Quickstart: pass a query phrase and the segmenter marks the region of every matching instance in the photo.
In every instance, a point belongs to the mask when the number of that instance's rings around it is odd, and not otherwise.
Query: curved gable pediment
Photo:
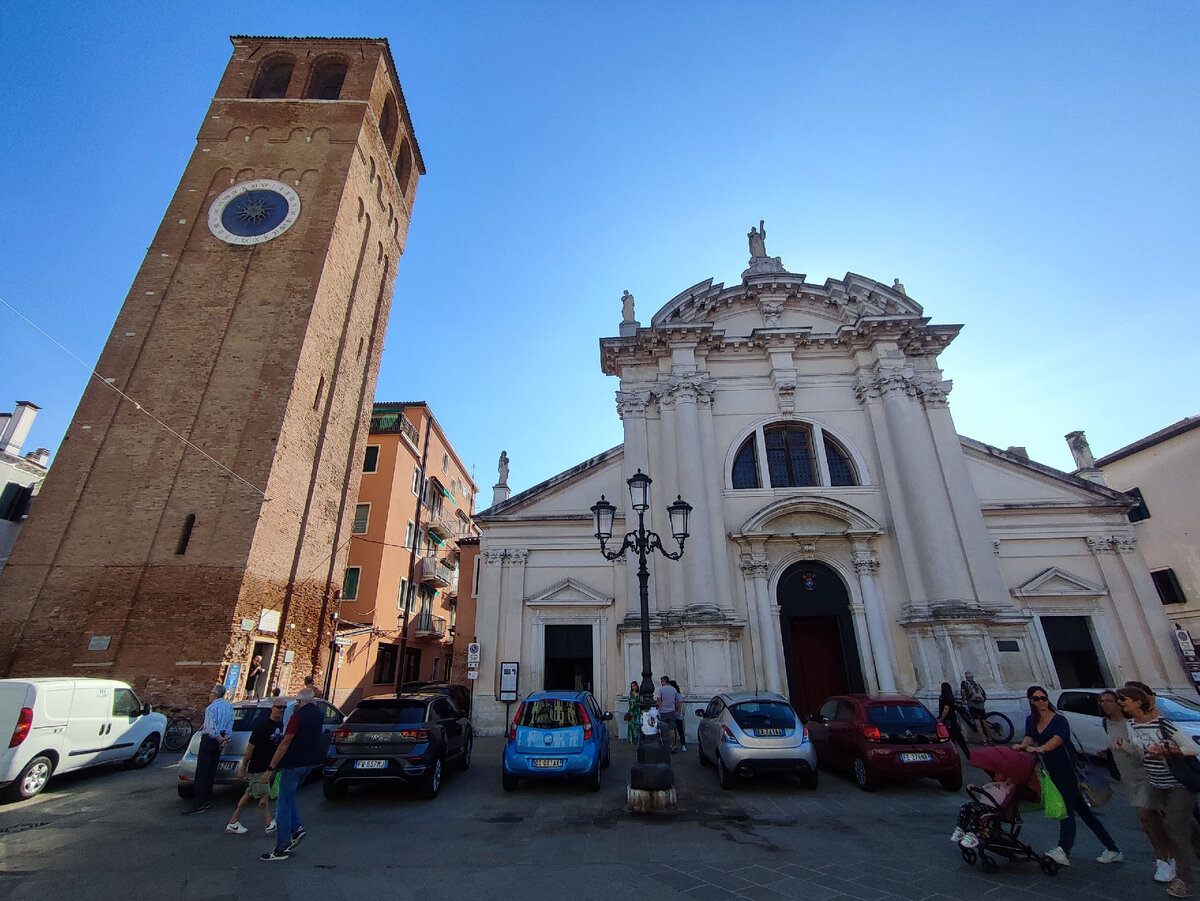
[[[755,534],[823,535],[853,533],[883,534],[884,529],[873,517],[845,502],[826,497],[804,496],[777,500],[760,509],[743,524],[737,537]]]

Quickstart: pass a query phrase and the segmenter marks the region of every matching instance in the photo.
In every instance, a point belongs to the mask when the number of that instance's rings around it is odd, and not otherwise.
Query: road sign
[[[467,664],[469,668],[478,668],[481,656],[481,649],[480,644],[476,642],[468,643],[467,656]]]

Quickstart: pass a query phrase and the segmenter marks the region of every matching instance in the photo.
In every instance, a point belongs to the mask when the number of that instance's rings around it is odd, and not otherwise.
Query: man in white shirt
[[[221,684],[214,684],[209,693],[210,702],[206,708],[197,757],[194,806],[182,815],[198,814],[210,809],[212,790],[222,749],[232,737],[233,723],[233,710],[231,704],[224,699],[225,687]]]
[[[660,717],[660,735],[664,735],[665,744],[670,748],[675,736],[675,729],[676,711],[679,694],[670,683],[669,677],[663,675],[658,691],[654,694]]]

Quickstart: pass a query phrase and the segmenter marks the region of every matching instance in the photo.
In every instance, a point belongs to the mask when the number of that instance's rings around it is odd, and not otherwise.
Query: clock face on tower
[[[266,242],[287,231],[300,214],[300,200],[296,192],[284,183],[269,179],[258,179],[241,183],[226,190],[213,202],[208,215],[209,228],[216,237],[229,244],[248,245]]]

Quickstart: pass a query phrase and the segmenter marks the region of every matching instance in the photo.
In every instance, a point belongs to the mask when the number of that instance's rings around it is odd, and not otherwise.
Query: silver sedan
[[[787,699],[775,693],[738,692],[717,694],[706,707],[696,711],[699,718],[697,743],[700,762],[705,766],[716,765],[721,788],[732,789],[738,777],[751,777],[763,773],[794,774],[806,789],[815,789],[818,781],[816,753],[809,740],[807,729]]]
[[[245,752],[251,732],[258,723],[269,718],[272,705],[281,699],[275,697],[233,703],[234,713],[233,737],[222,751],[214,781],[214,786],[237,784],[241,782],[236,775],[239,764]],[[190,799],[195,796],[195,778],[198,752],[201,735],[198,730],[193,736],[179,764],[177,792],[181,798]],[[313,702],[323,712],[323,754],[333,730],[340,726],[345,717],[339,709],[323,699],[317,699]],[[294,709],[294,699],[288,698],[283,720],[280,726],[280,736]]]

